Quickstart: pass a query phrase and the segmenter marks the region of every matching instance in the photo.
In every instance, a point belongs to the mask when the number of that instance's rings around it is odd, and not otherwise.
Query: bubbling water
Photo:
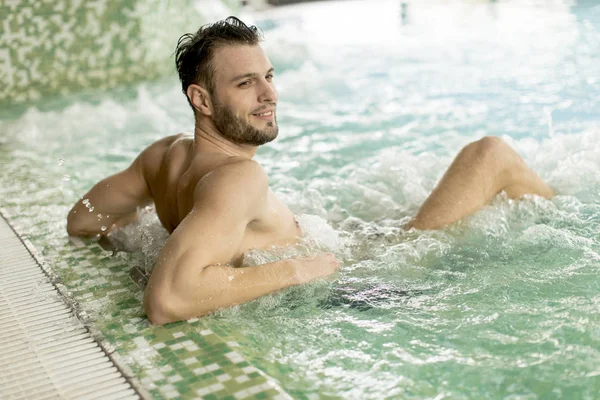
[[[345,256],[346,243],[339,233],[329,225],[325,219],[312,215],[298,215],[296,218],[302,231],[303,236],[297,245],[280,248],[274,247],[266,249],[254,249],[244,254],[242,267],[251,267],[290,258],[295,258],[308,256],[317,252],[332,252],[341,257]],[[140,217],[138,221],[121,228],[111,231],[108,236],[115,250],[136,253],[141,256],[143,270],[147,275],[151,274],[153,266],[156,264],[160,251],[169,237],[169,233],[163,227],[153,207],[146,207],[140,211]]]
[[[144,274],[149,277],[157,261],[160,251],[166,242],[169,236],[168,232],[162,225],[153,207],[147,207],[139,211],[140,217],[138,221],[110,232],[108,237],[117,250],[123,251],[137,255],[139,260],[139,266]]]

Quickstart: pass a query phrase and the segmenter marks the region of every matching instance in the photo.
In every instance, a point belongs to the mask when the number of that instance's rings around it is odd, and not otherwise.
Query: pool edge
[[[96,327],[94,323],[86,316],[86,312],[79,305],[80,301],[68,289],[32,242],[18,232],[17,228],[11,223],[11,213],[4,207],[0,205],[0,219],[5,222],[15,238],[21,243],[24,249],[31,257],[35,267],[41,269],[41,274],[56,291],[64,305],[69,308],[71,314],[84,328],[87,334],[98,346],[104,355],[135,392],[138,397],[144,399],[152,399],[153,395],[149,393],[149,388],[145,388],[146,384],[140,380],[141,376],[133,372],[127,362],[121,359],[113,345],[109,343],[102,331]],[[267,395],[267,398],[282,399],[289,399],[293,398],[280,386],[278,381],[250,363],[246,363],[267,382],[253,386],[254,388],[263,387],[261,391],[251,390],[236,393],[230,392],[237,398],[254,398],[254,394],[259,394],[270,389],[275,390],[276,394]],[[217,334],[216,339],[230,347],[230,342],[227,342]],[[234,351],[239,360],[244,358]],[[33,281],[39,281],[38,277]],[[234,349],[229,349],[230,353]]]

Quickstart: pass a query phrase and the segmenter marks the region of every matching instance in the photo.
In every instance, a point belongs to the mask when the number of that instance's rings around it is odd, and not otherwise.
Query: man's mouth
[[[274,113],[273,110],[269,110],[261,113],[254,113],[251,115],[261,118],[270,118],[272,117]]]

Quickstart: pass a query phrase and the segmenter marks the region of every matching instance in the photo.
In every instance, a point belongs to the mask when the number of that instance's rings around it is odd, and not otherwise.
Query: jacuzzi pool
[[[146,268],[165,237],[151,216],[138,228],[138,254],[115,254],[68,240],[65,230],[66,211],[98,179],[126,167],[144,146],[164,135],[193,130],[193,117],[175,78],[103,94],[93,93],[30,108],[0,122],[2,208],[19,231],[33,242],[85,312],[88,324],[98,330],[155,398],[206,396],[224,397],[226,391],[197,389],[192,382],[211,372],[210,362],[187,354],[200,346],[208,329],[235,350],[229,358],[243,357],[248,373],[261,375],[295,398],[595,398],[600,391],[600,43],[600,6],[585,1],[471,2],[336,1],[293,6],[246,16],[265,31],[265,47],[275,67],[279,98],[280,137],[256,155],[269,174],[271,187],[303,220],[317,247],[331,248],[343,262],[340,273],[334,280],[295,288],[195,321],[158,328],[148,326],[140,306],[141,290],[129,280],[130,267]],[[558,194],[552,201],[532,198],[514,203],[499,195],[490,207],[439,232],[405,232],[399,228],[418,208],[462,146],[487,134],[503,137]],[[278,257],[282,254],[256,253],[254,259]]]

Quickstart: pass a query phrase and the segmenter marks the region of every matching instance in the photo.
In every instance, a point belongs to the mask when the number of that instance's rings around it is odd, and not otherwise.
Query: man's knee
[[[463,151],[467,151],[475,158],[483,162],[500,162],[504,163],[508,162],[513,163],[517,162],[521,159],[516,152],[501,138],[494,136],[485,136],[477,141],[473,142],[466,146]]]
[[[498,137],[494,136],[486,136],[475,142],[471,143],[475,148],[475,151],[481,156],[496,155],[500,155],[507,152],[511,152],[512,150],[504,140]]]
[[[489,159],[498,157],[499,153],[505,152],[508,145],[500,138],[492,136],[486,136],[465,146],[461,151],[462,154],[472,160],[485,161]]]
[[[524,164],[522,159],[503,139],[493,136],[487,136],[469,144],[463,148],[459,157],[464,159],[467,164],[472,168],[482,171],[489,175],[498,177],[506,175],[506,171],[517,172],[524,168]]]
[[[476,142],[483,150],[488,151],[495,151],[499,150],[504,149],[508,146],[504,140],[499,137],[495,136],[485,136]]]

